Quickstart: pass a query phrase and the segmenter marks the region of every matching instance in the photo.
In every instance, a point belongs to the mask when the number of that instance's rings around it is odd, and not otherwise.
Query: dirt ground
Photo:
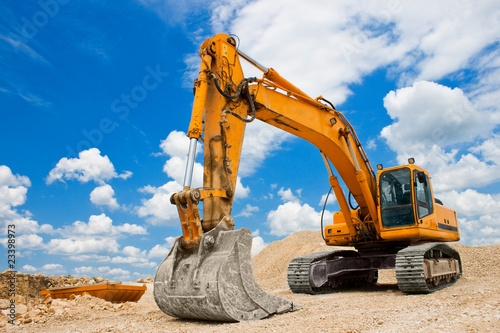
[[[234,323],[221,323],[179,320],[163,314],[157,307],[153,298],[153,285],[148,283],[148,290],[138,303],[113,304],[88,296],[77,297],[73,300],[53,300],[51,304],[38,303],[28,304],[25,315],[19,319],[25,323],[14,326],[3,323],[7,332],[285,332],[436,332],[500,332],[500,245],[473,247],[456,244],[451,245],[461,253],[464,273],[461,279],[452,286],[428,295],[404,295],[398,289],[393,271],[380,271],[378,285],[324,295],[307,295],[293,294],[288,288],[286,280],[286,269],[289,261],[294,257],[312,252],[331,248],[324,245],[319,232],[304,231],[292,235],[280,241],[272,243],[254,258],[254,272],[257,280],[264,290],[304,305],[298,310],[257,321]]]

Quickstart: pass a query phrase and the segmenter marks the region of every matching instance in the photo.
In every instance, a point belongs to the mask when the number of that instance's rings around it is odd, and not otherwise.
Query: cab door
[[[433,199],[430,187],[429,177],[422,171],[414,170],[414,184],[415,206],[415,211],[418,223],[423,224],[427,217],[431,217],[434,211],[433,203]]]

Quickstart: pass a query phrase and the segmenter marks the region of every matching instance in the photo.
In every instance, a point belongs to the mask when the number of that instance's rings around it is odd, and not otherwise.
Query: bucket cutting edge
[[[256,282],[253,274],[251,256],[252,235],[249,229],[229,230],[221,224],[203,235],[199,247],[192,249],[184,249],[181,245],[181,236],[176,239],[169,254],[158,268],[155,276],[154,297],[159,308],[168,315],[179,318],[232,322],[262,319],[271,315],[292,311],[301,305],[263,291]]]

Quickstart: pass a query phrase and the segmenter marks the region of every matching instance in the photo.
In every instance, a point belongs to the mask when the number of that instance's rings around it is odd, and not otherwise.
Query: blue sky
[[[500,138],[499,134],[500,114],[500,5],[494,1],[410,1],[309,1],[185,1],[145,0],[112,2],[98,1],[43,0],[16,2],[0,1],[0,218],[4,230],[8,224],[16,224],[17,270],[30,273],[87,275],[130,280],[153,273],[168,252],[174,238],[181,233],[175,208],[169,202],[169,195],[178,190],[182,181],[192,100],[192,83],[199,65],[197,51],[202,41],[220,32],[237,34],[243,51],[266,66],[271,67],[313,97],[321,95],[332,101],[354,126],[373,165],[391,166],[405,163],[410,156],[431,172],[436,197],[457,211],[464,245],[500,244]],[[259,252],[265,245],[300,230],[318,230],[323,197],[329,187],[326,171],[316,147],[256,121],[247,126],[238,188],[233,213],[238,227],[247,227],[254,233],[254,251]],[[201,157],[198,153],[193,185],[201,185]],[[327,205],[326,220],[339,208],[334,199]],[[246,66],[247,77],[261,74]],[[7,260],[0,262],[1,269],[7,269]]]

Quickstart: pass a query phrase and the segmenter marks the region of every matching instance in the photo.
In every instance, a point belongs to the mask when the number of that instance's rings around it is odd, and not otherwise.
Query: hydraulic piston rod
[[[189,147],[188,156],[185,173],[183,185],[184,189],[192,187],[191,186],[192,178],[194,166],[196,152],[197,140],[196,138],[191,138]]]

